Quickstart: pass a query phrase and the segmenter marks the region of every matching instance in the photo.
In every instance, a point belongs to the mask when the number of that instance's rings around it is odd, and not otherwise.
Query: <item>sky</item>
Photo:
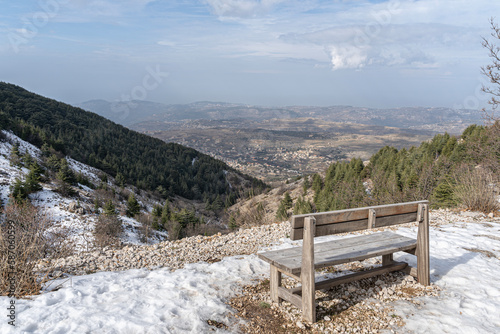
[[[490,18],[500,13],[500,1],[484,0],[351,0],[60,0],[14,1],[0,0],[0,81],[17,84],[33,92],[71,104],[97,99],[112,101],[147,100],[170,104],[200,101],[215,101],[274,106],[299,105],[347,105],[379,108],[412,106],[478,109],[487,105],[488,97],[480,91],[481,85],[488,83],[479,70],[490,62],[487,51],[480,45],[483,37],[490,38]]]

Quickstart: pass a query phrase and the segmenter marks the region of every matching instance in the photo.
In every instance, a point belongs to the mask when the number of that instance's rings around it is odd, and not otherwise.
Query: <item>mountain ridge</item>
[[[157,191],[165,197],[177,195],[190,199],[214,201],[219,195],[224,200],[230,197],[232,202],[250,188],[265,187],[263,183],[239,172],[222,162],[195,150],[178,144],[168,143],[131,130],[93,113],[28,91],[16,85],[0,82],[0,127],[9,130],[39,147],[46,145],[90,166],[98,168],[114,176],[121,174],[127,182],[142,189]],[[241,185],[235,188],[230,185],[229,179],[233,179],[231,183]]]

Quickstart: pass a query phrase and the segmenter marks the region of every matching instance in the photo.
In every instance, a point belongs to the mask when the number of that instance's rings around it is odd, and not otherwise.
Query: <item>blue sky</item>
[[[481,37],[488,37],[490,32],[488,19],[500,12],[500,2],[488,0],[394,0],[390,1],[340,0],[198,0],[62,0],[14,1],[0,0],[0,80],[17,84],[37,93],[72,104],[94,99],[121,101],[134,98],[167,103],[186,103],[204,100],[266,105],[348,105],[372,107],[429,106],[480,108],[486,105],[487,98],[478,89],[485,80],[480,73],[480,67],[489,63],[487,52],[481,45]]]

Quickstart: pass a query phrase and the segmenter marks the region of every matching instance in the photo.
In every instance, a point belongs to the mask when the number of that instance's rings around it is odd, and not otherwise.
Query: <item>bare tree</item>
[[[481,67],[481,73],[487,77],[492,85],[490,86],[482,85],[482,91],[491,95],[491,99],[487,102],[492,106],[492,113],[488,114],[485,110],[486,118],[493,122],[499,120],[494,114],[500,103],[500,48],[497,44],[500,39],[500,28],[492,16],[490,19],[490,25],[492,30],[491,35],[494,39],[491,41],[483,37],[482,45],[488,50],[489,56],[492,60],[491,64]]]

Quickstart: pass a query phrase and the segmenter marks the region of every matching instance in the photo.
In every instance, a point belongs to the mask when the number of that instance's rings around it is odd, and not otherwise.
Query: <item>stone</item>
[[[296,324],[297,327],[301,329],[305,329],[306,328],[305,326],[301,321],[297,321]]]
[[[73,213],[77,212],[76,211],[79,207],[77,203],[75,202],[71,202],[70,204],[69,202],[68,211]]]

